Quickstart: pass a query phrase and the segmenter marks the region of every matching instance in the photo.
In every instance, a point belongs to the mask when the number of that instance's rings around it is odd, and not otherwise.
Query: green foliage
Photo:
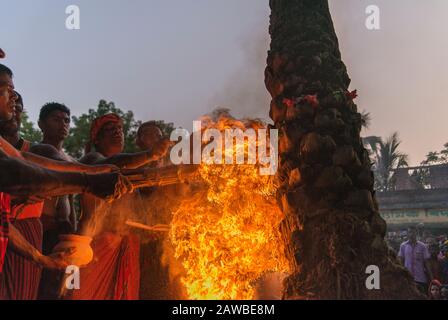
[[[372,120],[371,114],[369,112],[363,111],[361,114],[361,119],[362,127],[366,129],[368,129],[370,127]]]
[[[39,128],[35,128],[34,123],[30,121],[28,115],[24,112],[22,115],[21,120],[22,120],[20,132],[22,137],[24,139],[34,143],[37,143],[42,141],[42,133]]]
[[[444,143],[444,149],[438,152],[433,151],[428,153],[425,160],[420,164],[425,165],[433,165],[448,164],[448,143]]]
[[[421,165],[424,166],[441,165],[448,164],[448,143],[444,143],[444,148],[440,151],[433,151],[428,153],[425,160],[421,162]],[[417,182],[425,188],[431,188],[430,181],[431,173],[430,168],[424,167],[417,170],[415,170],[412,176]]]
[[[408,155],[403,153],[398,150],[401,143],[397,131],[385,140],[379,137],[368,137],[363,139],[364,144],[371,150],[369,150],[373,163],[373,167],[375,178],[375,189],[379,191],[388,191],[393,190],[395,186],[395,182],[393,178],[395,170],[404,167],[408,167]]]

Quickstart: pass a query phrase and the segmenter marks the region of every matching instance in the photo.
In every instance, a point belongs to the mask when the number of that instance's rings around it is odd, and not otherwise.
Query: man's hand
[[[76,249],[72,248],[60,252],[54,253],[48,256],[43,255],[39,255],[36,260],[37,263],[42,267],[46,269],[53,270],[59,270],[63,271],[64,270],[70,265],[68,261],[65,260],[66,257],[71,255],[74,251]]]
[[[169,148],[172,146],[173,142],[172,142],[168,139],[163,139],[150,151],[151,157],[154,159],[152,160],[157,160],[164,157],[167,153]]]
[[[122,175],[118,173],[107,173],[109,174],[86,175],[88,184],[87,192],[92,194],[97,197],[102,198],[106,201],[110,202],[118,199],[124,195],[133,191],[133,187],[131,183],[127,178]]]
[[[6,58],[5,57],[6,55],[4,51],[0,48],[0,59]]]

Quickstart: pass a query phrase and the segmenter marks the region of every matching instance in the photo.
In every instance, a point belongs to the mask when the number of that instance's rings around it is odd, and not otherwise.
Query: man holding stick
[[[135,300],[139,298],[140,273],[139,264],[139,241],[137,237],[123,229],[129,208],[126,204],[117,202],[112,205],[106,204],[94,196],[84,194],[82,198],[83,217],[80,222],[80,231],[81,235],[93,236],[92,246],[96,259],[83,270],[81,274],[82,289],[71,292],[69,299],[80,300]],[[123,154],[124,140],[123,124],[121,118],[115,114],[107,114],[94,120],[91,127],[90,142],[86,150],[88,154],[80,161],[87,164],[113,164],[123,169],[136,169],[142,167],[163,157],[166,153],[170,144],[170,140],[161,140],[159,144],[150,150],[134,154]]]

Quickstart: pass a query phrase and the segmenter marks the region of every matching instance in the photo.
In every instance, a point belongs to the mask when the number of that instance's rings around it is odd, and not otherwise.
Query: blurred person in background
[[[399,259],[406,268],[411,273],[418,288],[423,294],[427,294],[429,280],[433,279],[428,262],[431,256],[427,247],[423,242],[417,240],[417,227],[409,227],[408,232],[408,240],[401,244],[398,254]]]
[[[437,280],[432,280],[429,286],[429,293],[428,291],[429,300],[441,300],[441,292],[442,284]]]

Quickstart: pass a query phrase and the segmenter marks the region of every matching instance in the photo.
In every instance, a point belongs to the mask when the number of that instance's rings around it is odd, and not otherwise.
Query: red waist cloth
[[[0,273],[3,271],[4,260],[8,243],[8,236],[9,230],[8,215],[10,211],[10,199],[9,195],[0,192]]]
[[[12,208],[11,215],[13,219],[17,220],[21,220],[33,218],[39,218],[41,217],[44,205],[44,202],[40,202],[35,204],[29,205],[20,205],[16,207]]]
[[[41,277],[41,267],[34,263],[29,259],[18,253],[14,250],[9,250],[5,258],[4,270],[0,277],[0,300],[33,300],[37,299],[39,284]],[[41,251],[42,243],[42,224],[38,218],[34,218],[14,221],[14,225],[25,239],[35,248]]]
[[[32,205],[23,206],[23,205],[18,206],[11,209],[11,213],[14,220],[20,220],[32,218],[40,218],[41,215],[43,210],[44,202],[40,202]],[[21,152],[27,152],[29,151],[31,147],[31,143],[28,141],[24,139],[23,142],[22,146],[20,149]]]
[[[139,259],[140,251],[140,243],[138,238],[134,235],[121,236],[111,233],[105,233],[96,237],[92,243],[92,248],[94,252],[94,260],[87,267],[80,270],[80,290],[72,290],[65,299],[73,300],[137,300],[139,297],[140,273]]]

